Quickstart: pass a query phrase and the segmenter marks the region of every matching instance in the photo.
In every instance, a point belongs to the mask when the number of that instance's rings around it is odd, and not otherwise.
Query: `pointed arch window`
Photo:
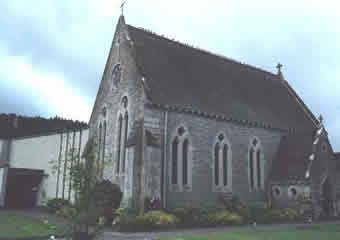
[[[185,139],[183,145],[183,147],[182,154],[183,152],[182,159],[183,168],[182,166],[183,175],[182,177],[183,183],[183,185],[187,185],[188,183],[188,151],[189,143],[188,139]]]
[[[213,189],[218,190],[229,190],[227,189],[231,187],[230,180],[231,182],[231,166],[230,162],[231,160],[231,156],[230,147],[228,141],[225,136],[225,134],[219,134],[216,138],[213,150],[213,170],[214,182]]]
[[[126,111],[124,118],[124,133],[123,146],[122,163],[122,172],[125,172],[126,156],[126,146],[127,142],[128,126],[128,122],[129,116],[128,118],[128,114]]]
[[[102,153],[101,168],[101,177],[103,177],[104,171],[105,155],[106,141],[106,137],[107,125],[105,120],[104,119],[103,128],[103,134],[102,139],[103,137],[102,148]]]
[[[171,143],[171,170],[169,171],[171,179],[171,184],[176,186],[177,191],[190,191],[192,182],[191,179],[191,152],[190,139],[187,130],[183,127],[178,127],[176,131],[175,135]]]
[[[121,78],[121,66],[120,64],[116,64],[112,71],[112,80],[114,84],[115,85],[116,85],[120,82]]]
[[[178,149],[178,137],[177,137],[173,140],[172,145],[172,184],[177,184],[178,182]]]
[[[250,188],[253,189],[254,189],[254,166],[253,162],[254,163],[253,159],[254,151],[254,150],[251,146],[251,149],[249,151],[249,164],[250,180]]]
[[[251,142],[251,145],[249,151],[249,180],[250,188],[251,190],[258,189],[263,189],[264,180],[263,163],[260,141],[256,138]]]
[[[215,146],[214,155],[215,159],[214,160],[215,164],[214,164],[215,180],[215,185],[219,185],[219,152],[220,148],[219,143],[216,143]]]
[[[100,122],[99,126],[98,135],[98,149],[97,154],[98,152],[97,159],[97,174],[99,174],[99,168],[101,157],[101,150],[102,146],[101,148],[102,140],[102,125]]]
[[[123,119],[121,114],[119,115],[118,124],[118,128],[117,145],[117,159],[116,172],[119,173],[120,168],[120,164],[121,148],[121,143],[122,129],[122,125]]]
[[[119,173],[124,173],[126,168],[127,146],[126,148],[128,136],[129,122],[129,116],[127,108],[128,106],[128,100],[127,96],[124,96],[121,101],[121,105],[120,107],[121,109],[119,114],[118,125],[117,147],[117,157],[116,172]]]
[[[228,163],[228,149],[229,151],[228,145],[224,145],[223,150],[223,185],[226,186],[228,185],[228,166],[229,168]]]

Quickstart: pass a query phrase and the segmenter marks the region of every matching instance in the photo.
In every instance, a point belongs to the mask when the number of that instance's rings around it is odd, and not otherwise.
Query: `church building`
[[[279,63],[276,74],[160,36],[152,32],[126,24],[122,15],[118,22],[90,120],[89,136],[95,139],[98,162],[111,160],[110,164],[105,166],[103,177],[119,184],[123,192],[123,206],[142,208],[146,197],[161,200],[165,208],[172,208],[189,205],[194,206],[216,205],[219,198],[229,198],[235,195],[247,204],[268,200],[279,206],[289,206],[302,197],[311,198],[318,213],[335,214],[340,197],[340,184],[339,154],[334,153],[321,118],[316,118],[284,77]]]

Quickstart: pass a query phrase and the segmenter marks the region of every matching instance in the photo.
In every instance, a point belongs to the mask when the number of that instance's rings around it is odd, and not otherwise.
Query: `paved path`
[[[253,225],[239,226],[220,227],[214,228],[204,228],[188,229],[184,229],[176,231],[166,232],[141,233],[124,233],[108,232],[104,232],[103,236],[98,237],[98,240],[155,240],[161,237],[168,237],[181,236],[185,234],[191,234],[217,232],[231,232],[248,231],[269,230],[287,228],[295,229],[296,228],[309,228],[314,229],[318,227],[319,225],[327,223],[335,223],[340,224],[340,221],[332,221],[330,222],[325,222],[309,224],[289,224],[257,225],[255,228]]]

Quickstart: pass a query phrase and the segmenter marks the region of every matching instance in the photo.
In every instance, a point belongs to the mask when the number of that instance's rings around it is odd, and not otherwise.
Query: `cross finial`
[[[284,66],[280,63],[278,63],[276,67],[278,70],[278,74],[281,74],[281,68]]]
[[[123,17],[124,13],[124,6],[126,2],[126,0],[122,0],[121,7],[120,5],[121,10],[121,14]]]
[[[320,115],[318,119],[320,124],[322,124],[323,120],[323,118],[321,114]]]

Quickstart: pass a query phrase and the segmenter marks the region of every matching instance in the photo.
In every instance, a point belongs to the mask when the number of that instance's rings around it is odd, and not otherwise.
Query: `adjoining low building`
[[[74,193],[70,184],[68,172],[63,170],[68,168],[69,164],[73,164],[72,160],[79,159],[88,138],[88,127],[86,123],[75,121],[61,119],[56,117],[52,119],[46,119],[38,117],[28,117],[18,116],[14,114],[0,114],[0,207],[12,208],[31,207],[44,204],[49,199],[57,197],[72,200]]]

